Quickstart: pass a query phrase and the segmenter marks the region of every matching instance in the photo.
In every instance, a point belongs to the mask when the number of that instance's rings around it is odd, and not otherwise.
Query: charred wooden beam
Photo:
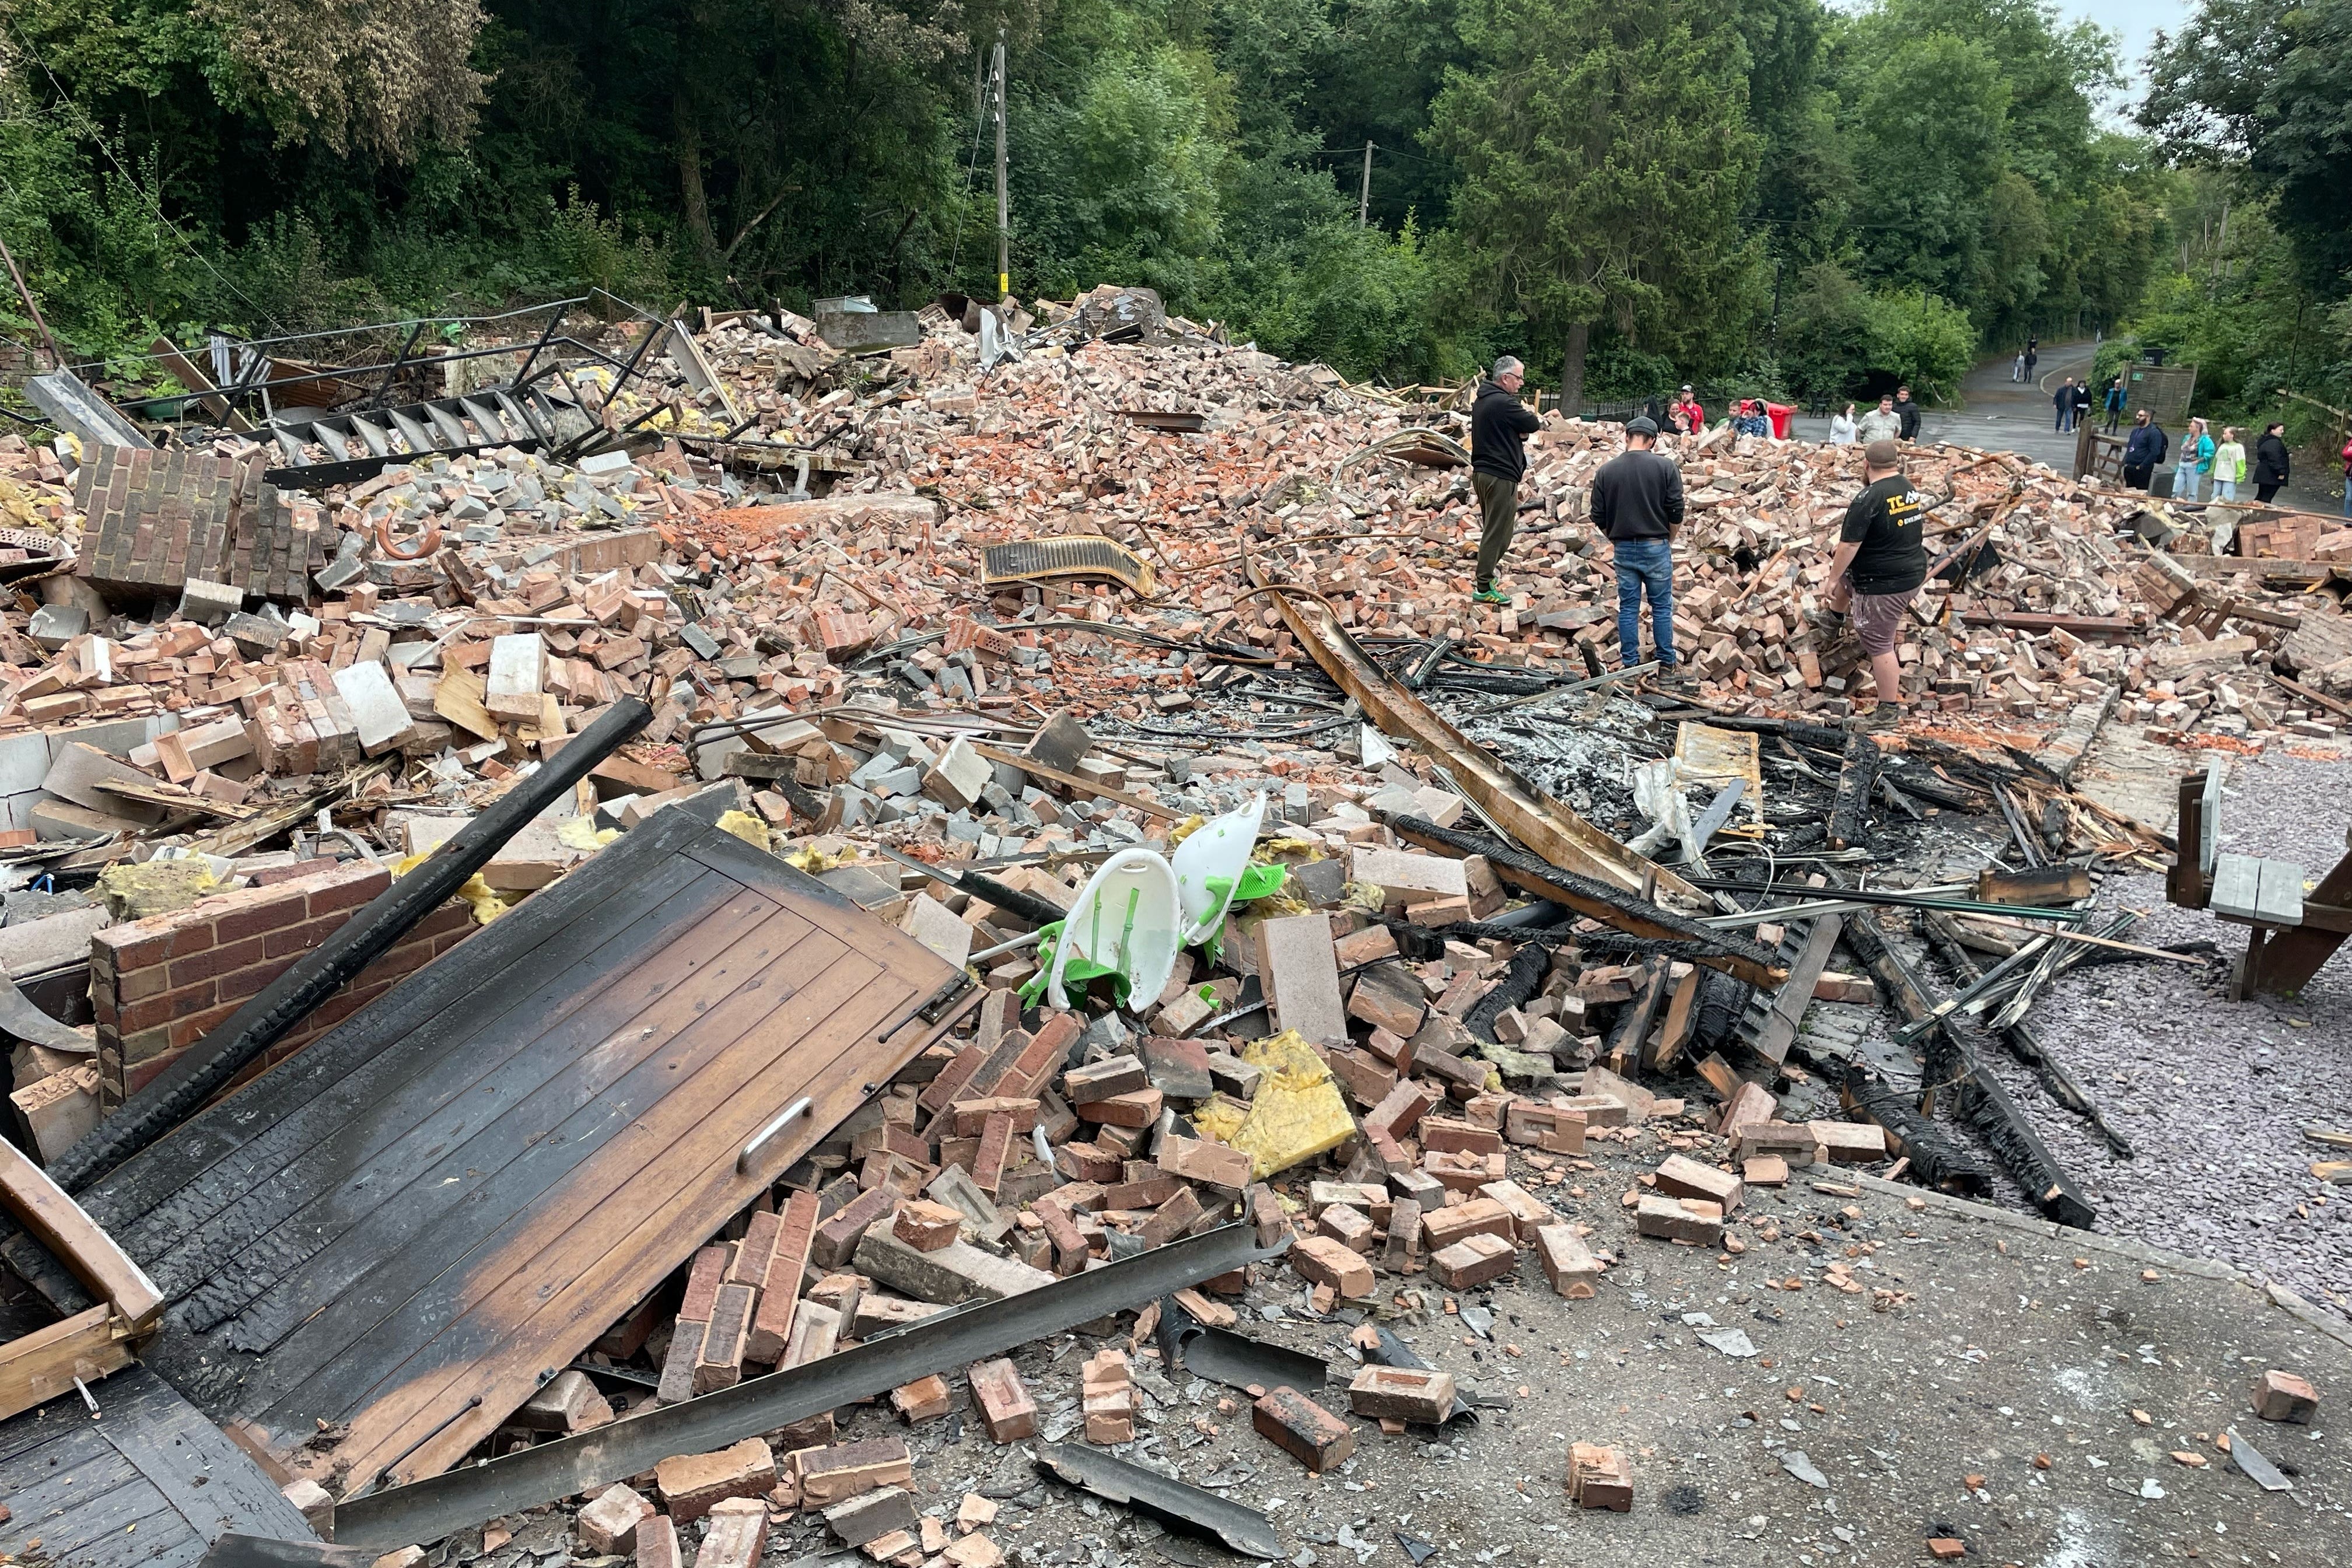
[[[1969,1033],[1948,1016],[1936,1021],[1928,1048],[1928,1088],[1951,1087],[1958,1118],[1977,1131],[2047,1218],[2070,1227],[2088,1229],[2095,1223],[2096,1212],[2007,1094],[1979,1060]],[[1929,1016],[1937,1003],[1930,983],[1913,970],[1887,942],[1874,916],[1860,911],[1847,923],[1847,942],[1908,1017]]]
[[[2000,1033],[2001,1039],[2018,1058],[2034,1070],[2045,1091],[2071,1111],[2084,1118],[2118,1156],[2131,1159],[2135,1152],[2129,1141],[2105,1122],[2098,1106],[2062,1064],[2053,1059],[2029,1025],[2020,1023]],[[1953,935],[1954,926],[1948,917],[1930,916],[1924,925],[1931,947],[1962,987],[1975,984],[1984,973],[1972,955]],[[2076,963],[2099,962],[2098,950],[2082,949]]]
[[[1631,892],[1496,845],[1490,836],[1464,834],[1416,817],[1397,818],[1391,825],[1400,840],[1463,856],[1484,854],[1501,881],[1534,896],[1546,899],[1633,935],[1692,944],[1692,960],[1728,972],[1753,984],[1777,985],[1787,977],[1771,952],[1749,940],[1717,931]]]
[[[1841,1101],[1849,1111],[1858,1112],[1885,1128],[1897,1150],[1922,1181],[1943,1191],[1965,1194],[1981,1194],[1991,1187],[1991,1173],[1968,1149],[1936,1122],[1919,1114],[1903,1090],[1870,1078],[1861,1065],[1849,1063],[1841,1089]]]
[[[1845,849],[1866,841],[1870,803],[1880,764],[1880,750],[1868,735],[1857,731],[1849,735],[1843,756],[1834,802],[1828,819],[1827,840],[1832,849]]]

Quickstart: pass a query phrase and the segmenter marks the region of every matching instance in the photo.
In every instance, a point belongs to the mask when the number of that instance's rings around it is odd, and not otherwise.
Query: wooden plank
[[[351,1447],[364,1454],[362,1463],[384,1463],[436,1432],[402,1468],[404,1475],[429,1474],[454,1462],[497,1425],[488,1409],[443,1426],[467,1394],[483,1391],[490,1406],[519,1403],[536,1386],[536,1369],[574,1339],[583,1346],[604,1328],[617,1281],[667,1273],[682,1257],[677,1237],[701,1231],[708,1218],[733,1214],[758,1194],[765,1183],[736,1173],[735,1152],[772,1110],[762,1097],[734,1093],[716,1106],[676,1095],[693,1137],[676,1127],[635,1184],[642,1191],[674,1194],[655,1205],[614,1204],[614,1217],[636,1223],[618,1238],[583,1223],[543,1225],[551,1250],[570,1254],[556,1266],[533,1258],[526,1276],[578,1271],[561,1291],[542,1302],[527,1292],[510,1290],[504,1310],[474,1314],[475,1333],[499,1336],[497,1365],[457,1358],[420,1376],[416,1368],[403,1368],[408,1385],[374,1394],[369,1408],[354,1415]],[[797,1000],[799,1015],[772,1020],[772,1032],[799,1037],[824,1026],[803,1055],[840,1048],[809,1067],[772,1058],[776,1042],[764,1041],[751,1052],[758,1081],[779,1095],[810,1091],[816,1109],[782,1158],[795,1159],[866,1098],[863,1084],[885,1081],[904,1061],[874,1055],[861,1047],[915,992],[869,986],[846,997],[810,991]],[[565,1217],[579,1215],[596,1200],[585,1172],[567,1187]],[[439,1311],[443,1301],[419,1304]]]
[[[2200,794],[2200,825],[2197,838],[2200,868],[2210,875],[2218,855],[2218,836],[2223,794],[2221,770],[2210,767],[2206,770]]]
[[[287,1500],[272,1479],[201,1413],[152,1372],[142,1369],[110,1382],[101,1404],[104,1414],[92,1428],[168,1500],[198,1538],[199,1548],[229,1531],[268,1534],[277,1539],[309,1540],[312,1533],[298,1509]]]
[[[1127,792],[1097,784],[1080,776],[994,747],[974,742],[971,748],[976,754],[992,763],[1011,765],[1037,777],[1080,793],[1118,804],[1158,820],[1175,822],[1183,821],[1183,815]]]
[[[2222,855],[2215,860],[2207,907],[2215,915],[2250,920],[2257,919],[2261,861],[2252,856]]]
[[[134,1240],[150,1216],[169,1232],[196,1224],[214,1210],[192,1210],[182,1201],[206,1171],[217,1170],[229,1193],[283,1163],[301,1130],[299,1118],[314,1104],[330,1118],[330,1133],[360,1110],[384,1084],[415,1069],[418,1060],[448,1048],[455,1031],[468,1028],[486,1001],[514,994],[509,973],[543,965],[548,954],[622,928],[643,913],[633,900],[655,905],[697,879],[702,868],[691,864],[665,864],[648,881],[633,877],[565,878],[499,920],[497,960],[485,963],[476,942],[467,944],[240,1092],[240,1116],[201,1115],[84,1193],[80,1201],[96,1222],[121,1238],[134,1257],[146,1258],[150,1250]],[[622,862],[671,859],[657,830],[640,846],[636,833],[602,853]],[[621,917],[618,928],[602,925],[608,913]]]
[[[0,1483],[14,1517],[0,1526],[0,1551],[14,1531],[40,1536],[42,1521],[58,1519],[110,1491],[139,1481],[138,1471],[97,1433],[77,1394],[69,1388],[64,1398],[6,1422],[7,1430],[28,1429],[40,1438],[34,1447],[0,1472]],[[111,1398],[101,1410],[113,1407]],[[68,1417],[81,1422],[77,1428]]]
[[[1776,1064],[1784,1063],[1804,1014],[1843,929],[1843,917],[1838,915],[1818,916],[1806,943],[1776,996],[1771,1009],[1759,1031],[1755,1044],[1759,1052]]]
[[[0,1348],[0,1419],[20,1414],[63,1394],[75,1394],[74,1379],[89,1384],[131,1363],[132,1357],[113,1310],[102,1303],[22,1336]]]
[[[463,668],[445,669],[435,689],[434,708],[436,714],[480,739],[493,741],[500,738],[498,720],[485,707],[486,681],[481,673]]]
[[[129,1332],[142,1333],[161,1316],[163,1298],[149,1277],[47,1174],[11,1143],[0,1140],[0,1198],[17,1219],[122,1320]]]
[[[184,356],[179,349],[168,338],[158,336],[151,345],[151,352],[189,392],[211,395],[193,400],[215,420],[222,422],[233,432],[249,432],[253,427],[249,420],[219,394],[216,384]]]
[[[1695,966],[1675,986],[1656,1041],[1646,1052],[1642,1065],[1645,1069],[1661,1070],[1675,1065],[1694,1033],[1696,1025],[1696,1001],[1704,983],[1705,970]]]
[[[2303,895],[2304,868],[2298,863],[2265,858],[2258,863],[2258,879],[2255,899],[2255,919],[2288,928],[2301,924],[2303,917]]]
[[[642,1133],[636,1121],[683,1089],[764,1011],[769,998],[740,988],[768,963],[822,962],[832,941],[797,917],[778,910],[714,968],[734,994],[680,988],[634,1018],[624,1033],[637,1037],[610,1079],[595,1071],[553,1077],[524,1101],[519,1122],[533,1131],[520,1141],[508,1140],[498,1118],[483,1136],[505,1147],[497,1155],[457,1149],[381,1199],[379,1210],[304,1268],[298,1279],[243,1312],[231,1342],[240,1349],[268,1352],[266,1362],[247,1374],[239,1413],[260,1415],[275,1394],[301,1382],[394,1315],[478,1240],[487,1225],[507,1222],[610,1144]],[[455,1181],[463,1195],[455,1205],[436,1200],[436,1185]],[[345,1383],[341,1396],[356,1400],[366,1387]],[[320,1405],[317,1413],[333,1418],[341,1408]]]
[[[2090,896],[2092,890],[2088,870],[2082,866],[2062,865],[2035,868],[2019,871],[1990,868],[1979,870],[1975,896],[1979,902],[2040,907],[2072,905]]]
[[[209,1328],[259,1296],[299,1262],[314,1266],[339,1237],[364,1218],[380,1234],[383,1213],[370,1199],[420,1181],[446,1207],[496,1168],[495,1143],[543,1135],[548,1129],[528,1106],[535,1090],[593,1050],[593,1071],[612,1070],[622,1054],[642,1044],[624,1034],[663,989],[718,958],[739,933],[772,912],[772,906],[715,878],[700,879],[545,984],[519,993],[526,1005],[520,1016],[546,1017],[549,1026],[516,1049],[510,1040],[482,1043],[479,1029],[457,1043],[470,1048],[440,1057],[458,1069],[419,1073],[370,1104],[363,1127],[317,1142],[251,1188],[252,1195],[224,1214],[234,1225],[213,1223],[158,1260],[158,1272],[176,1296],[195,1292],[182,1314],[192,1328]],[[670,938],[688,928],[697,933],[696,947],[662,952],[662,961],[621,985],[593,988],[587,981],[619,956],[637,957],[649,938]],[[720,888],[736,894],[735,901],[711,909]],[[493,1127],[492,1148],[474,1141]]]

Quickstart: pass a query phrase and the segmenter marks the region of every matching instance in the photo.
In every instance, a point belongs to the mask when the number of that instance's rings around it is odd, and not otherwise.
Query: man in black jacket
[[[1494,363],[1492,377],[1478,387],[1471,416],[1472,482],[1481,510],[1481,532],[1476,562],[1474,599],[1481,604],[1507,605],[1511,597],[1495,587],[1495,574],[1511,542],[1515,527],[1517,487],[1526,469],[1524,437],[1539,428],[1538,417],[1521,402],[1518,394],[1523,383],[1523,365],[1517,358],[1505,354]]]
[[[1671,531],[1685,520],[1685,500],[1679,470],[1672,460],[1654,451],[1658,427],[1645,416],[1637,416],[1626,425],[1627,450],[1602,466],[1595,474],[1591,488],[1591,515],[1597,530],[1612,542],[1618,589],[1622,668],[1640,664],[1640,613],[1645,589],[1649,599],[1655,658],[1668,672],[1678,666],[1673,641]]]
[[[1908,385],[1898,386],[1893,409],[1900,419],[1899,438],[1906,442],[1916,441],[1918,437],[1921,419],[1920,406],[1913,399]]]
[[[2149,410],[2143,408],[2135,412],[2133,427],[2126,440],[2122,459],[2122,473],[2126,489],[2148,490],[2155,468],[2162,465],[2168,447],[2168,437],[2154,422]]]

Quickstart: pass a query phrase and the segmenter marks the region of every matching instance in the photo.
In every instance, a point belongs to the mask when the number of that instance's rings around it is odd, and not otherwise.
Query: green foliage
[[[1965,313],[1944,299],[1918,289],[1867,288],[1833,263],[1822,263],[1805,270],[1800,289],[1784,311],[1780,350],[1789,384],[1801,395],[1836,400],[1874,396],[1907,382],[1921,401],[1934,401],[1951,395],[1974,360],[1977,336]]]
[[[2252,192],[2276,197],[2276,220],[2307,286],[2339,294],[2352,261],[2352,226],[2344,222],[2343,201],[2352,177],[2352,0],[2205,0],[2180,32],[2161,38],[2149,61],[2150,88],[2138,116],[2171,153],[2191,162],[2239,164]]]
[[[485,312],[598,286],[654,310],[687,299],[727,308],[856,291],[910,307],[946,289],[985,293],[995,286],[994,140],[982,76],[1001,28],[1008,48],[1013,288],[1031,298],[1123,279],[1159,287],[1171,308],[1282,353],[1398,382],[1460,376],[1508,348],[1549,387],[1581,377],[1595,396],[1645,395],[1680,379],[1838,392],[1896,374],[1948,382],[1962,329],[1991,341],[2121,319],[2174,249],[2167,174],[2142,141],[2099,128],[2091,108],[2114,74],[2106,42],[2032,0],[1873,0],[1853,12],[1814,0],[1754,0],[1736,8],[1611,6],[1599,0],[383,0],[364,8],[268,0],[0,0],[0,226],[56,330],[81,354],[136,353],[157,331],[277,333],[420,313]],[[2211,0],[2215,27],[2242,27],[2264,81],[2186,68],[2157,85],[2168,146],[2245,139],[2276,189],[2340,189],[2342,72],[2324,69],[2351,0],[2295,0],[2274,16],[2242,0]],[[2324,289],[2312,294],[2308,342],[2341,345]],[[2275,240],[2305,259],[2326,240],[2281,218]],[[1374,142],[1366,226],[1358,223],[1365,142]]]
[[[1631,344],[1706,354],[1734,336],[1757,258],[1736,221],[1753,187],[1759,152],[1746,124],[1745,47],[1737,30],[1705,12],[1618,6],[1604,0],[1498,0],[1483,15],[1462,19],[1475,65],[1451,73],[1433,109],[1429,141],[1462,168],[1454,214],[1486,289],[1565,349],[1560,395],[1572,404],[1581,396],[1590,333],[1604,324]]]

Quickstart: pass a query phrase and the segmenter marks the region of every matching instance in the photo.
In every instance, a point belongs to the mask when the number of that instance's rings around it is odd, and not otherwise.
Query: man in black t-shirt
[[[1867,721],[1869,728],[1887,728],[1900,721],[1904,702],[1896,648],[1908,608],[1927,577],[1927,560],[1924,541],[1925,500],[1901,473],[1897,443],[1883,439],[1871,442],[1864,449],[1865,489],[1849,505],[1831,567],[1829,607],[1834,614],[1850,610],[1855,632],[1871,663],[1879,704]]]

